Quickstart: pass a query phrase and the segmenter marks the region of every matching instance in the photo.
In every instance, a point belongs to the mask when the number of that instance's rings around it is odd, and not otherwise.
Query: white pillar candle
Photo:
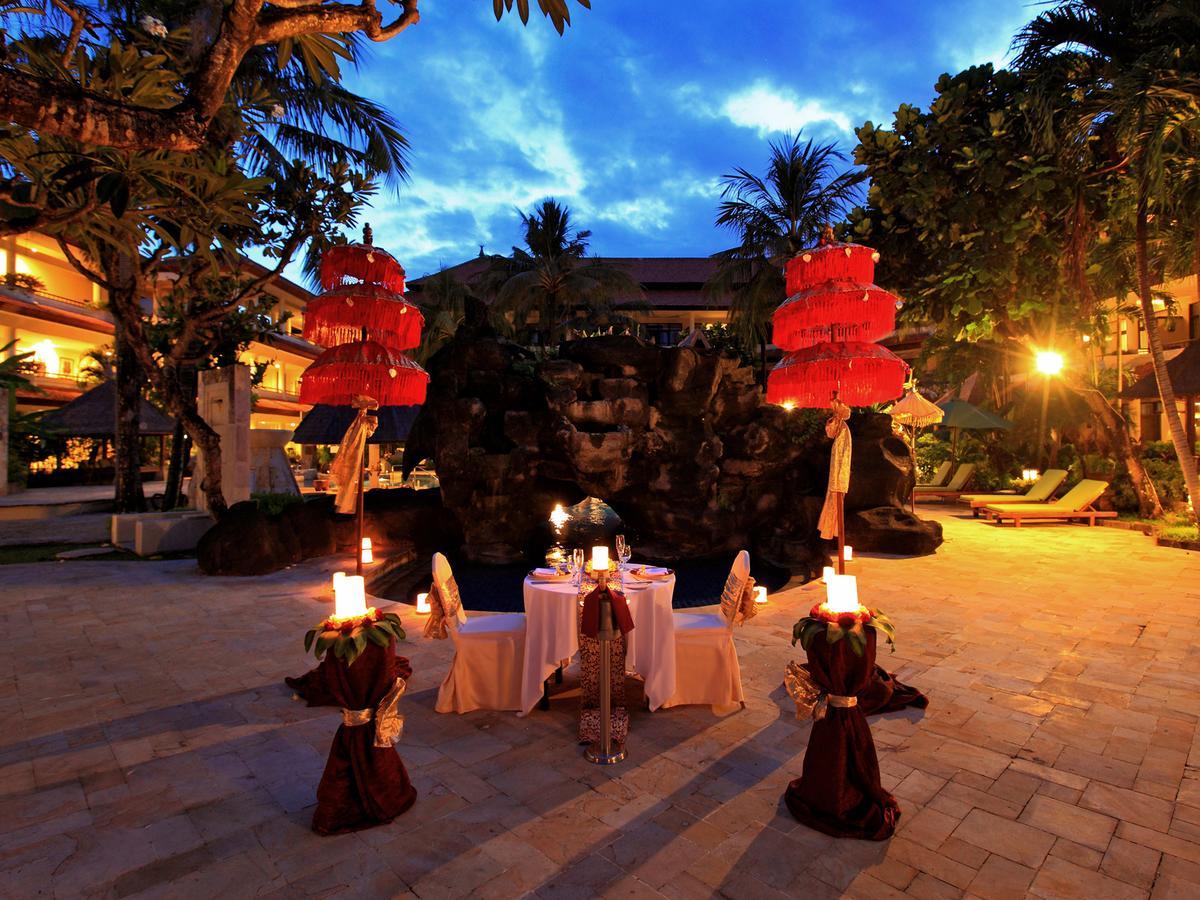
[[[843,557],[845,561],[851,561],[853,557],[853,550],[852,546],[847,544],[848,545],[844,545],[844,557]]]
[[[422,592],[417,595],[416,602],[416,612],[419,614],[429,614],[431,610],[428,592]]]
[[[356,575],[344,575],[340,582],[335,582],[335,614],[338,619],[352,618],[365,615],[367,610],[365,600],[365,582],[363,577]]]
[[[756,604],[763,605],[767,604],[767,589],[763,586],[755,586],[754,591],[754,600]]]
[[[860,607],[855,576],[834,574],[826,578],[827,592],[826,608],[832,613],[836,614],[857,612]]]
[[[371,539],[368,537],[363,537],[361,544],[361,559],[362,563],[367,564],[373,563],[373,551]]]
[[[822,582],[828,583],[831,576],[837,573],[833,566],[823,566]]]
[[[607,546],[596,546],[592,548],[592,567],[593,573],[607,572],[609,565],[609,556]]]

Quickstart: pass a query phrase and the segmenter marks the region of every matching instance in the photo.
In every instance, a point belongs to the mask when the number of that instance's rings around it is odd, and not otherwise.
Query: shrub
[[[279,516],[288,506],[304,502],[300,495],[284,493],[262,492],[256,492],[250,496],[257,504],[262,513],[271,517]]]

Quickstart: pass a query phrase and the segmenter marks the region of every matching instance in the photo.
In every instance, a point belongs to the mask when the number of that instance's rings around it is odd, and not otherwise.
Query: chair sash
[[[728,626],[741,625],[757,614],[757,608],[753,597],[755,583],[754,578],[740,579],[735,571],[731,570],[722,593],[720,605],[722,615]]]
[[[430,613],[425,625],[424,634],[426,638],[441,639],[448,637],[448,628],[456,629],[465,619],[462,608],[460,593],[452,574],[440,586],[435,581],[429,594]]]

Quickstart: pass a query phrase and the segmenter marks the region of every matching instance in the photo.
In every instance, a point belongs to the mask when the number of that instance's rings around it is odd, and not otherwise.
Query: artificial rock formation
[[[477,320],[461,327],[454,340],[430,361],[431,386],[405,450],[405,469],[428,457],[434,461],[441,482],[443,502],[462,527],[465,554],[478,561],[509,562],[540,551],[545,520],[555,503],[571,504],[591,494],[615,508],[640,551],[665,560],[750,548],[755,554],[805,575],[818,574],[830,548],[815,531],[827,477],[829,441],[823,435],[824,413],[786,410],[766,403],[751,370],[719,352],[682,348],[658,348],[626,335],[564,342],[556,358],[540,361],[525,349],[498,337]],[[846,502],[848,535],[857,548],[910,554],[931,553],[941,542],[941,525],[916,518],[901,506],[914,477],[908,451],[885,414],[855,414],[852,486]]]

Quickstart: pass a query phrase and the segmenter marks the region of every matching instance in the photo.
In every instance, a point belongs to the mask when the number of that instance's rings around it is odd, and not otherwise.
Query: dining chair
[[[720,614],[676,612],[673,617],[675,635],[676,691],[663,707],[694,704],[708,704],[718,712],[737,705],[745,706],[738,659],[732,631],[735,624],[741,624],[755,613],[749,553],[744,550],[737,554],[722,592]]]
[[[441,604],[441,613],[456,650],[451,666],[439,689],[435,710],[440,713],[463,713],[475,710],[521,710],[520,692],[527,617],[522,613],[501,614],[469,617],[463,607],[458,587],[448,560],[440,553],[434,553],[432,565],[434,591],[431,599]]]

